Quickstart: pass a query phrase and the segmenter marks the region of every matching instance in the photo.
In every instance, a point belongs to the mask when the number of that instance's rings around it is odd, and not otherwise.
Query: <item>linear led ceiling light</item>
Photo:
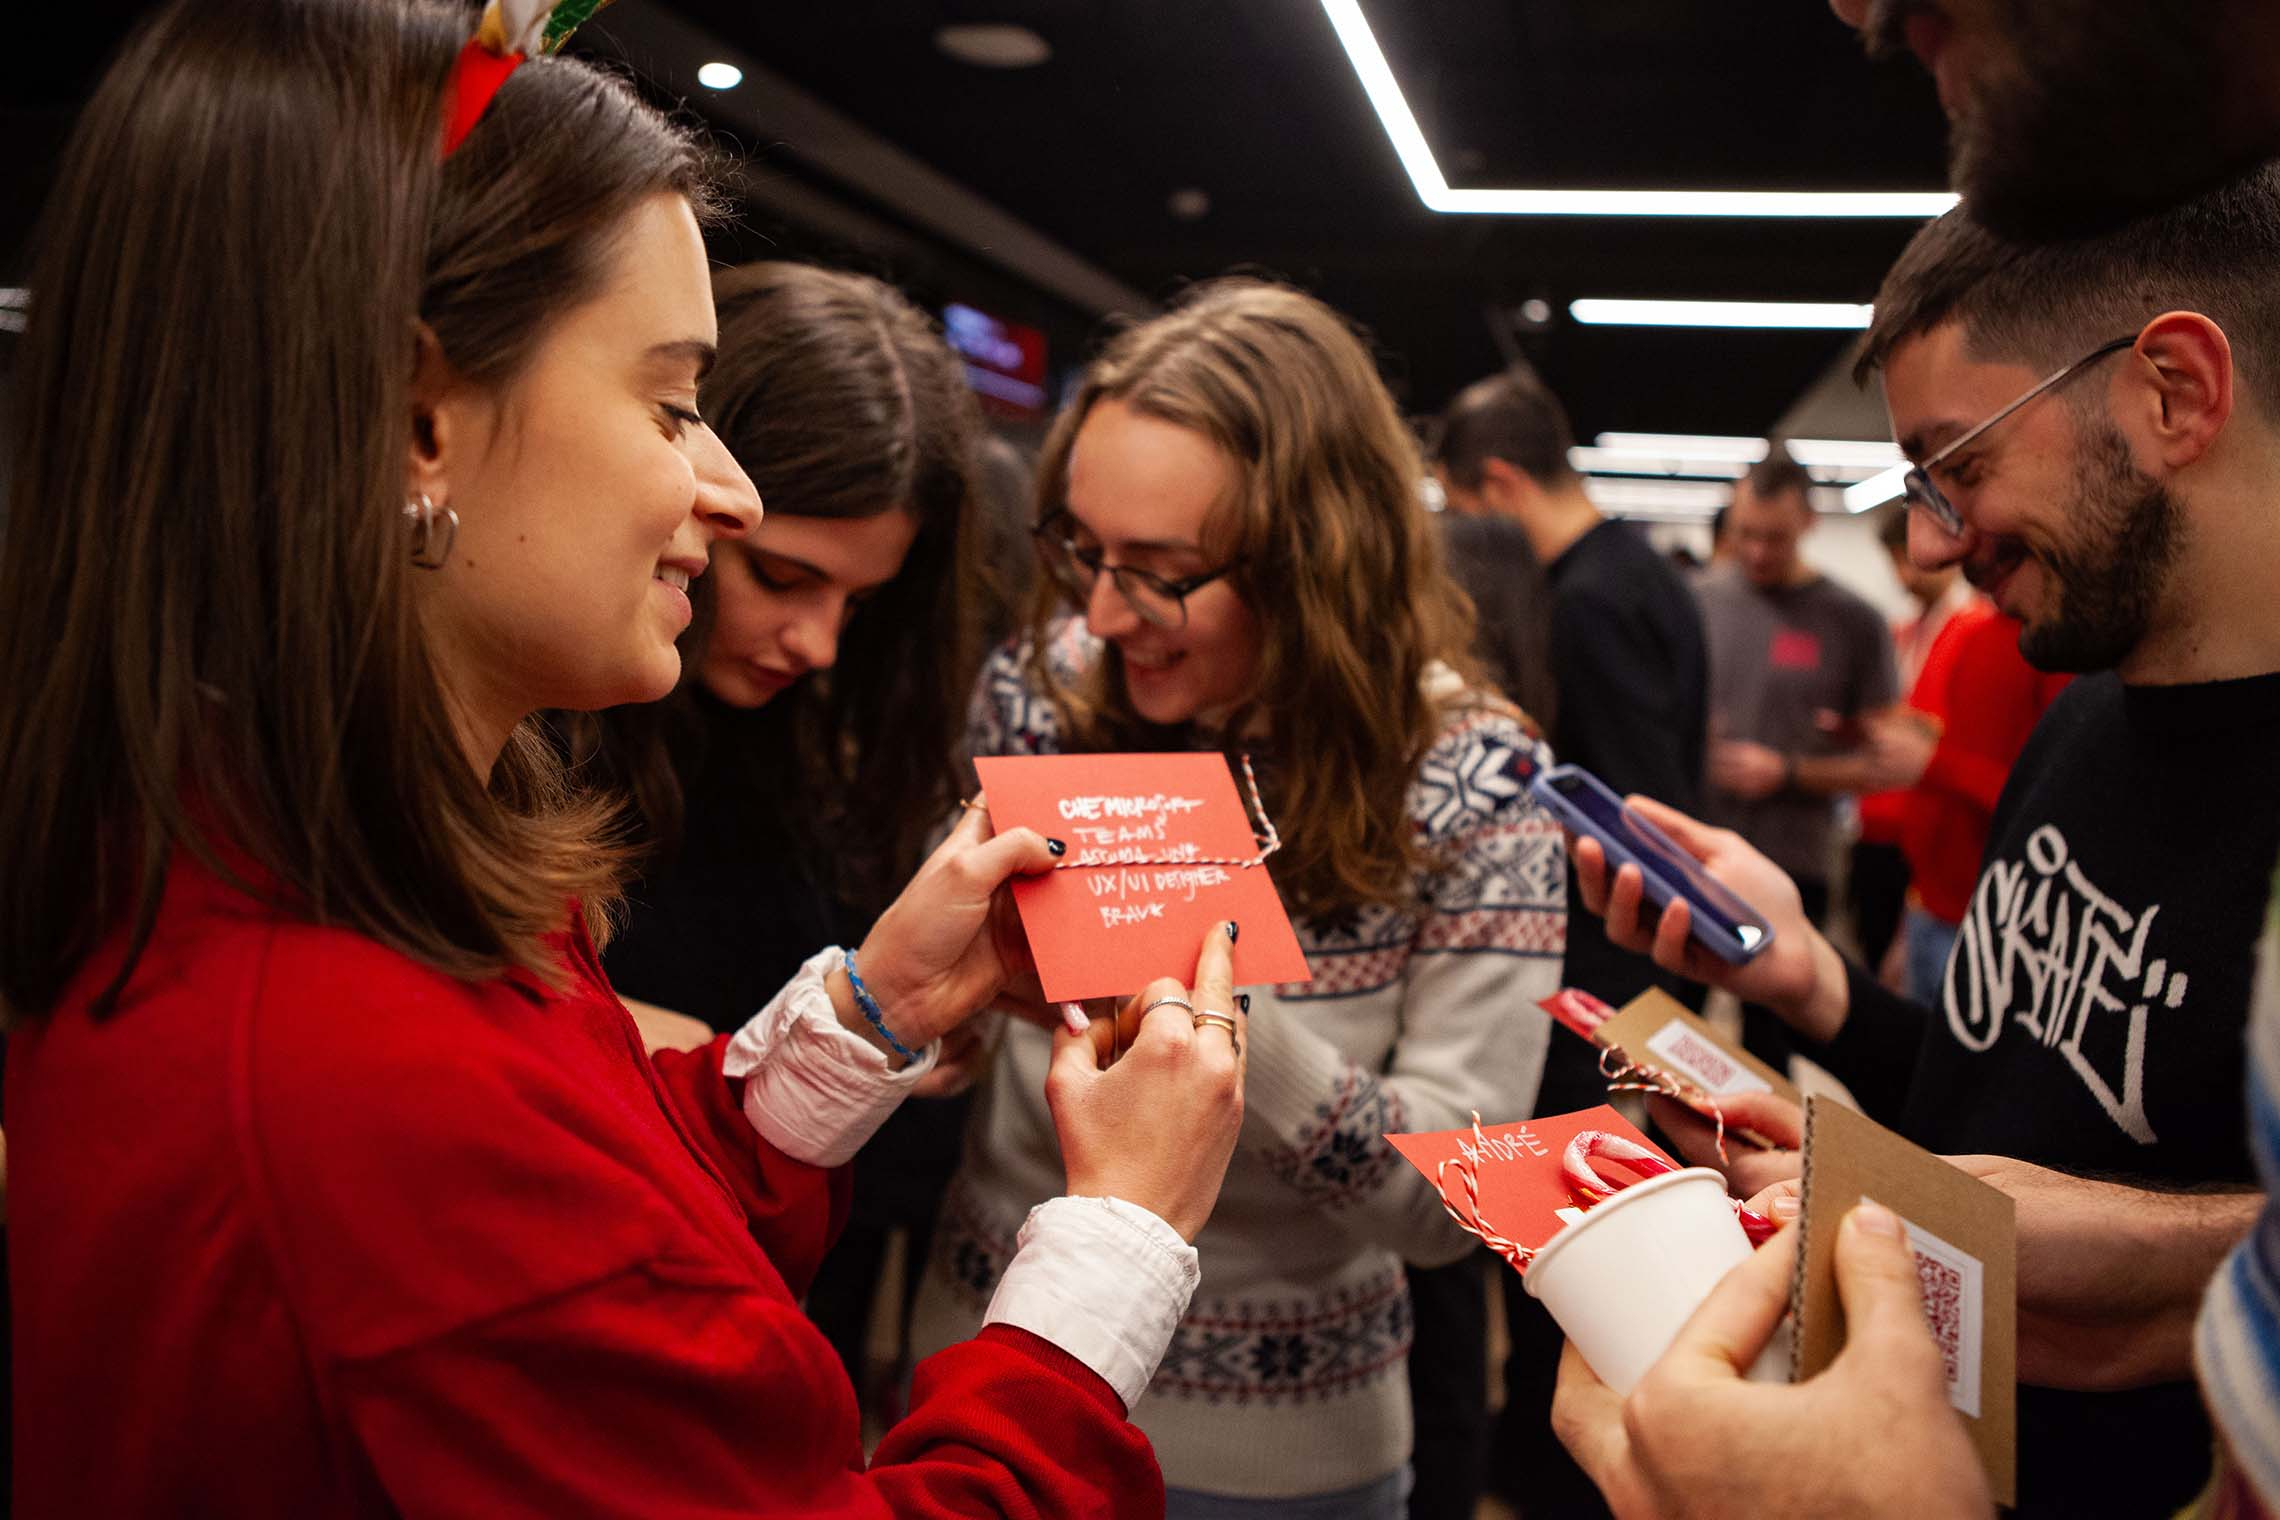
[[[1668,512],[1707,515],[1731,502],[1731,488],[1711,483],[1682,481],[1621,480],[1587,477],[1583,487],[1591,500],[1605,510],[1635,512]]]
[[[1869,478],[1846,487],[1843,494],[1844,507],[1847,512],[1856,514],[1867,511],[1902,494],[1904,483],[1910,467],[1904,462]]]
[[[1842,303],[1583,298],[1570,303],[1570,315],[1584,325],[1619,325],[1660,327],[1861,330],[1869,326],[1872,310],[1869,305]]]
[[[1569,464],[1588,476],[1642,485],[1655,477],[1696,481],[1737,479],[1767,453],[1766,439],[1746,436],[1608,432],[1599,434],[1592,445],[1570,449]],[[1899,494],[1908,465],[1894,444],[1876,440],[1795,438],[1784,441],[1790,456],[1822,482],[1846,483],[1841,497],[1845,511],[1856,513],[1867,511]]]
[[[1431,210],[1446,214],[1850,218],[1929,218],[1941,215],[1957,202],[1948,192],[1593,190],[1453,188],[1448,185],[1361,10],[1359,0],[1322,0],[1323,8],[1422,202]]]
[[[1570,468],[1587,475],[1641,477],[1680,477],[1737,480],[1747,472],[1749,465],[1747,461],[1707,459],[1682,455],[1608,450],[1589,446],[1573,446],[1567,451]]]
[[[1595,447],[1607,453],[1661,457],[1673,456],[1697,460],[1735,460],[1750,464],[1766,457],[1767,439],[1753,436],[1602,432],[1594,440]],[[1784,445],[1791,457],[1808,466],[1872,465],[1880,468],[1902,461],[1897,445],[1879,440],[1791,438]]]

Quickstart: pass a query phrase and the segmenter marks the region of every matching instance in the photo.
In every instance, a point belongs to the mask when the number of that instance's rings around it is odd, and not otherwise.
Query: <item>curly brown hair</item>
[[[1263,622],[1263,645],[1254,693],[1226,724],[1227,746],[1263,727],[1273,762],[1263,783],[1285,844],[1271,868],[1292,910],[1309,915],[1372,904],[1409,905],[1424,857],[1404,803],[1418,763],[1444,725],[1450,701],[1489,701],[1470,657],[1474,609],[1444,568],[1441,546],[1419,498],[1424,468],[1416,440],[1384,386],[1366,344],[1342,316],[1296,288],[1231,277],[1195,286],[1170,312],[1120,333],[1091,365],[1051,431],[1038,464],[1040,519],[1064,507],[1072,443],[1093,407],[1105,399],[1203,435],[1235,462],[1239,486],[1206,530],[1214,556],[1237,561],[1230,581]],[[1040,586],[1030,625],[1031,676],[1058,707],[1073,749],[1157,748],[1177,740],[1139,717],[1128,701],[1115,648],[1075,683],[1049,669],[1047,627],[1062,606],[1051,586]],[[1438,663],[1464,680],[1461,694],[1429,690],[1428,670]]]

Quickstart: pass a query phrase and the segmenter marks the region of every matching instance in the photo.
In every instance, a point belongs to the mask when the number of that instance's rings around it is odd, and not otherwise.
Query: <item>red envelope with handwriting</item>
[[[1580,1207],[1571,1196],[1561,1166],[1563,1151],[1579,1131],[1604,1131],[1632,1141],[1666,1160],[1672,1160],[1610,1106],[1603,1105],[1579,1112],[1481,1128],[1485,1147],[1470,1128],[1385,1136],[1428,1180],[1434,1182],[1460,1217],[1487,1221],[1488,1228],[1524,1247],[1537,1248],[1580,1215]],[[1479,1191],[1477,1219],[1457,1173],[1459,1160],[1475,1165]]]
[[[1232,919],[1241,927],[1233,962],[1237,986],[1309,981],[1311,973],[1266,867],[1208,863],[1251,860],[1260,851],[1225,758],[1214,753],[989,757],[976,760],[992,823],[1000,831],[1027,825],[1069,847],[1059,869],[1041,876],[1015,879],[1013,890],[1048,1001],[1129,996],[1163,975],[1190,981],[1209,924]]]

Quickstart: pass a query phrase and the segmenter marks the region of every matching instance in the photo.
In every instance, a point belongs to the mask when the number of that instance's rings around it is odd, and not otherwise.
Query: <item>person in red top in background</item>
[[[1912,882],[1899,942],[1900,977],[1888,963],[1883,980],[1916,1001],[1936,1007],[1950,954],[1979,876],[1997,800],[2035,725],[2072,676],[2035,670],[2019,653],[2020,622],[1983,604],[1957,613],[1939,633],[1909,705],[1932,720],[1927,726],[1898,717],[1877,720],[1877,744],[1919,778],[1904,794],[1900,839]]]
[[[417,0],[176,0],[127,43],[74,132],[46,218],[15,390],[13,513],[0,563],[0,1001],[7,1017],[18,1515],[1156,1516],[1165,1496],[1149,1444],[1127,1420],[1195,1286],[1194,1250],[1240,1128],[1243,1018],[1227,988],[1233,924],[1212,933],[1180,1008],[1126,1008],[1123,1058],[1102,1070],[1110,1029],[1058,1033],[1046,1086],[1070,1192],[1032,1211],[981,1334],[920,1367],[909,1413],[866,1463],[847,1377],[797,1304],[847,1207],[848,1157],[932,1064],[941,1037],[1024,969],[1002,887],[1060,851],[971,811],[852,954],[824,949],[734,1035],[650,1059],[595,954],[624,865],[605,802],[580,794],[530,715],[659,698],[675,683],[688,580],[760,517],[758,496],[693,409],[717,333],[698,216],[711,204],[701,151],[621,84],[562,56],[535,55],[470,111],[464,13]]]
[[[1911,785],[1861,799],[1862,839],[1888,840],[1899,852],[1907,885],[1901,924],[1881,957],[1880,981],[1916,1001],[1935,1006],[1949,955],[1976,884],[1998,797],[2035,724],[2072,677],[2035,670],[2018,652],[2019,623],[1967,588],[1953,566],[1923,571],[1907,557],[1907,515],[1895,512],[1879,530],[1901,581],[1924,608],[1923,616],[1895,629],[1895,643],[1910,690],[1905,710],[1872,718],[1866,725],[1871,745],[1895,773],[1916,778]]]
[[[1900,931],[1911,873],[1901,843],[1908,790],[1904,787],[1862,795],[1857,802],[1859,833],[1851,852],[1847,890],[1862,957],[1867,964],[1893,968],[1888,983],[1898,987]],[[1897,671],[1908,708],[1926,712],[1917,695],[1937,644],[1961,613],[1985,604],[1952,566],[1927,571],[1914,565],[1907,552],[1905,513],[1893,513],[1879,526],[1878,536],[1888,554],[1896,579],[1918,607],[1917,616],[1895,621],[1892,632]]]

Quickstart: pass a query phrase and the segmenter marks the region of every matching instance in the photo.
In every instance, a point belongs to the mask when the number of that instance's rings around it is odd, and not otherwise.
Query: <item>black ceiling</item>
[[[1914,226],[1906,222],[1441,216],[1419,204],[1316,0],[846,0],[824,5],[725,0],[655,0],[1153,298],[1230,267],[1272,271],[1308,286],[1370,328],[1394,386],[1411,409],[1428,410],[1500,360],[1484,311],[1542,297],[1558,319],[1521,343],[1568,402],[1583,436],[1610,429],[1735,433],[1762,431],[1844,347],[1845,335],[1584,328],[1566,322],[1566,301],[1588,295],[1864,300]],[[1444,170],[1454,185],[1928,189],[1941,183],[1941,122],[1929,85],[1911,63],[1870,64],[1821,0],[1364,0],[1365,10]],[[11,264],[63,129],[129,6],[98,3],[69,14],[80,35],[49,46],[3,107],[13,146],[0,240]],[[1013,21],[1035,28],[1055,50],[1038,68],[996,72],[953,62],[933,46],[935,28],[949,21]],[[972,276],[980,302],[1004,293],[1003,275],[952,256],[920,277],[937,299]],[[737,255],[804,245],[762,221],[724,251]],[[771,172],[800,175],[796,141],[745,144]],[[1091,330],[1085,315],[1061,308],[1050,322],[1065,360]],[[1205,190],[1212,208],[1200,222],[1173,217],[1166,198],[1186,186]],[[1056,303],[1031,293],[1031,320]]]
[[[1586,295],[1865,300],[1915,224],[1899,222],[1437,216],[1420,205],[1319,5],[1307,0],[868,0],[836,5],[753,5],[750,0],[665,0],[674,10],[1153,297],[1233,266],[1267,269],[1303,283],[1365,323],[1407,405],[1428,410],[1499,361],[1484,309],[1542,296],[1560,316],[1553,330],[1523,340],[1588,435],[1606,429],[1740,433],[1762,431],[1844,346],[1844,335],[1653,331],[1569,326],[1565,302]],[[1444,171],[1454,185],[1680,188],[1931,189],[1942,183],[1942,123],[1929,84],[1911,62],[1871,64],[1821,0],[1365,0],[1365,11]],[[1051,61],[1033,69],[994,72],[950,61],[931,41],[943,22],[1022,22],[1052,43]],[[1198,223],[1174,218],[1166,197],[1189,185],[1208,192],[1212,210]]]

